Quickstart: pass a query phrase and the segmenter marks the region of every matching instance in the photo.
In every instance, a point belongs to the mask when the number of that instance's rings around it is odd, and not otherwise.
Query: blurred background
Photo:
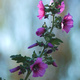
[[[37,29],[37,28],[41,27],[44,22],[45,21],[46,21],[48,26],[52,25],[50,23],[52,19],[51,20],[51,16],[49,19],[45,20],[44,19],[40,20],[37,17],[38,13],[38,9],[37,7],[39,0],[19,0],[0,0],[0,77],[1,77],[7,80],[19,80],[20,78],[24,78],[24,75],[22,75],[18,76],[18,72],[12,73],[12,74],[8,71],[11,69],[17,66],[16,62],[11,60],[10,57],[12,55],[20,54],[28,56],[32,56],[31,55],[34,49],[35,50],[40,50],[42,49],[38,47],[28,50],[27,47],[32,44],[38,39],[39,40],[43,40],[43,39],[36,36],[35,33]],[[67,34],[61,30],[57,30],[55,28],[54,31],[57,37],[64,41],[64,43],[59,46],[59,50],[52,54],[53,58],[54,59],[55,59],[58,66],[57,68],[53,67],[54,66],[49,66],[44,77],[40,78],[32,78],[32,75],[30,75],[30,79],[33,80],[80,80],[80,0],[65,0],[65,3],[66,7],[64,11],[61,15],[62,17],[69,13],[73,16],[74,24],[74,28],[72,28],[70,32]],[[43,2],[44,4],[48,3],[49,5],[50,1],[51,0],[44,0]]]

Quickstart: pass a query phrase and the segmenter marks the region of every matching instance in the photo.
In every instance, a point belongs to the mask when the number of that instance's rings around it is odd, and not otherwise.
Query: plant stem
[[[41,58],[45,49],[46,48],[44,48],[40,56]]]
[[[28,72],[30,71],[28,71],[26,76],[24,80],[27,80],[32,71]],[[54,27],[54,14],[53,17],[52,27],[50,31],[50,35]],[[44,49],[43,49],[41,54],[40,55],[41,58],[45,49],[45,46]]]
[[[30,72],[28,71],[26,76],[24,80],[27,80],[28,78],[31,73],[31,70]]]
[[[50,31],[50,35],[54,27],[54,14],[53,17],[52,27]]]

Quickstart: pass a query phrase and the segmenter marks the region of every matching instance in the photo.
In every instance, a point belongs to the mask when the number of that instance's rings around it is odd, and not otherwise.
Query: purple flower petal
[[[64,16],[64,17],[61,23],[62,31],[65,31],[67,34],[73,26],[73,21],[72,17],[68,12],[68,15]]]
[[[45,8],[43,4],[42,0],[40,0],[38,5],[39,11],[38,9],[39,15],[36,17],[39,17],[40,21],[45,15]]]
[[[60,12],[58,14],[62,13],[64,11],[65,7],[64,1],[62,1],[60,6],[59,4],[57,8],[59,9],[60,7]]]
[[[37,32],[36,30],[36,35],[39,36],[40,36],[45,32],[45,28],[41,27],[42,28],[38,28]]]
[[[42,63],[42,58],[37,58],[37,59],[34,64],[33,63],[30,67],[33,72],[33,75],[31,76],[36,77],[41,77],[45,74],[46,70],[48,67],[48,65],[43,62]]]

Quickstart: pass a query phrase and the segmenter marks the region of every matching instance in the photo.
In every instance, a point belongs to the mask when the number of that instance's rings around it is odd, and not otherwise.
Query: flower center
[[[37,64],[33,66],[33,69],[36,73],[39,69],[39,65]]]

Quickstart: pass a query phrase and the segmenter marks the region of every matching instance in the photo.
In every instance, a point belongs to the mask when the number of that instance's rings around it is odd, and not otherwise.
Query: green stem
[[[50,35],[54,27],[54,14],[53,17],[52,27],[50,31]]]
[[[41,58],[43,54],[43,53],[45,49],[45,47],[40,55]]]
[[[24,80],[27,80],[28,78],[31,73],[31,70],[30,72],[28,71],[26,76]]]
[[[52,27],[50,31],[50,35],[54,27],[54,16],[56,15],[53,15],[53,18]],[[40,56],[41,57],[42,57],[43,53],[45,49],[46,48],[44,48]]]
[[[28,72],[30,71],[28,71],[26,76],[24,80],[27,80],[32,71]],[[50,35],[54,27],[54,14],[53,17],[52,27],[50,31]],[[45,49],[45,46],[44,49],[43,49],[41,54],[40,55],[41,58]]]

